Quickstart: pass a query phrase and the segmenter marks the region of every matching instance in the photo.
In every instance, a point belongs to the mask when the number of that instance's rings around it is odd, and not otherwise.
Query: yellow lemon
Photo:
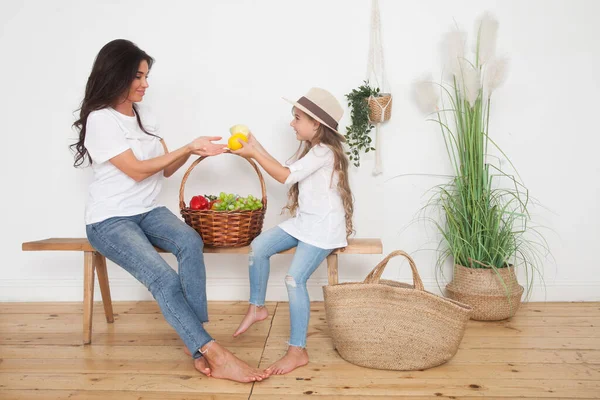
[[[241,133],[245,135],[248,135],[249,133],[249,129],[247,126],[240,124],[236,124],[238,125],[235,125],[230,128],[230,133],[231,135],[235,135],[237,133]]]
[[[238,142],[237,138],[238,139],[242,140],[247,143],[248,141],[247,137],[245,134],[241,133],[235,133],[230,137],[228,141],[228,145],[229,149],[234,150],[238,150],[242,148],[242,144]]]

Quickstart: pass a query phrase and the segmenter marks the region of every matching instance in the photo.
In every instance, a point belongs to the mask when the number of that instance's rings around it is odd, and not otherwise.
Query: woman
[[[91,164],[94,177],[89,189],[89,197],[85,216],[87,237],[96,250],[126,270],[148,288],[157,301],[164,316],[186,345],[188,354],[193,355],[195,368],[209,376],[243,382],[259,381],[269,375],[251,367],[216,342],[202,327],[208,321],[205,268],[203,256],[203,243],[198,233],[157,202],[163,177],[170,177],[187,161],[190,155],[213,156],[223,152],[226,145],[214,143],[221,137],[198,137],[187,145],[170,152],[159,133],[155,118],[137,103],[141,102],[148,86],[148,75],[154,60],[132,42],[125,40],[114,40],[103,47],[97,56],[88,80],[79,118],[73,125],[79,130],[79,141],[72,146],[76,151],[75,166],[81,166],[87,159]],[[174,254],[178,259],[179,273],[175,272],[156,251],[154,245]]]

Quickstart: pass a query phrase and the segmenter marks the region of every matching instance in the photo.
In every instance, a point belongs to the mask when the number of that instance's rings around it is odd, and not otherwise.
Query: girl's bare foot
[[[251,326],[256,322],[262,321],[268,317],[268,312],[265,306],[258,306],[250,304],[247,312],[244,318],[237,329],[233,335],[233,337],[237,337],[243,333]]]
[[[216,378],[227,379],[239,382],[248,382],[261,381],[269,377],[269,374],[256,368],[251,367],[243,361],[234,356],[230,351],[215,342],[211,342],[201,348],[202,352],[206,351],[203,357],[207,361],[211,376]]]
[[[273,374],[277,375],[286,374],[290,372],[299,367],[303,366],[307,364],[309,360],[307,351],[303,348],[294,346],[289,346],[286,355],[265,370],[269,375]]]

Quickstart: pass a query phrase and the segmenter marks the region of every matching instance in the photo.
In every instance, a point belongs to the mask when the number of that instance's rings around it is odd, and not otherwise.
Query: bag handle
[[[413,278],[413,282],[416,290],[424,291],[424,287],[421,279],[416,267],[414,260],[405,252],[401,250],[396,250],[391,253],[384,259],[368,274],[363,283],[368,284],[378,284],[380,280],[382,274],[389,260],[397,256],[402,256],[408,259],[410,266],[412,270]]]

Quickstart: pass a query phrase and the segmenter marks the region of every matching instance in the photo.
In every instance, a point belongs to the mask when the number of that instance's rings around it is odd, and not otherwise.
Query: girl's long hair
[[[348,175],[349,161],[345,153],[342,142],[337,134],[321,123],[313,140],[317,144],[322,144],[330,148],[334,154],[334,170],[331,179],[337,172],[338,178],[337,188],[341,197],[343,206],[345,212],[346,236],[350,237],[354,232],[352,219],[353,215],[353,198],[349,183]],[[289,211],[291,215],[295,215],[298,207],[299,185],[295,182],[288,191],[288,204],[282,209]],[[309,152],[312,147],[311,141],[303,141],[295,155],[294,159],[299,159],[305,156]],[[311,116],[307,114],[308,117],[314,120]]]

